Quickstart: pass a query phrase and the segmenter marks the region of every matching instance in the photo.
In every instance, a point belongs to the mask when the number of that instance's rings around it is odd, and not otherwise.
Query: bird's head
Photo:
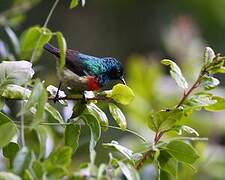
[[[124,84],[126,84],[123,76],[123,67],[121,63],[121,62],[114,58],[108,57],[104,58],[103,58],[105,63],[107,67],[107,72],[103,78],[104,78],[105,83],[107,83],[107,81],[115,80],[119,80]]]

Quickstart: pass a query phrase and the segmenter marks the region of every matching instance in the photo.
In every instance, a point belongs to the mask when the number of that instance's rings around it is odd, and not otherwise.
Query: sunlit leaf
[[[217,79],[213,77],[205,75],[201,80],[201,82],[200,82],[202,86],[203,86],[205,90],[210,90],[216,88],[220,83],[221,82]]]
[[[215,57],[215,53],[214,52],[210,47],[206,47],[204,52],[203,61],[204,65],[207,65],[211,63]]]
[[[111,147],[115,149],[125,156],[127,158],[131,160],[132,160],[133,152],[133,151],[121,145],[116,141],[112,141],[111,143],[105,143],[102,145],[109,147]]]
[[[106,96],[111,98],[117,102],[123,104],[123,105],[127,105],[131,103],[133,100],[135,95],[134,94],[132,90],[132,89],[125,85],[121,84],[118,84],[113,87],[112,91],[107,91],[107,95]]]
[[[70,5],[70,9],[75,8],[78,4],[78,0],[71,0]]]
[[[7,86],[5,85],[11,84],[18,85],[22,85],[33,77],[34,73],[34,70],[32,69],[32,65],[30,62],[26,61],[5,61],[1,63],[0,64],[0,87]]]
[[[208,111],[212,111],[214,112],[221,111],[225,110],[225,98],[217,96],[213,96],[212,99],[213,100],[214,100],[217,102],[211,105],[207,106],[203,107]]]
[[[121,161],[117,161],[118,164],[123,173],[127,179],[128,180],[140,180],[139,174],[138,173],[136,169],[129,164],[126,164]]]
[[[184,113],[182,109],[176,109],[172,110],[162,110],[158,112],[155,112],[151,113],[149,118],[148,123],[149,128],[156,132],[168,130],[174,126],[183,116]]]
[[[2,94],[3,97],[9,99],[28,99],[29,95],[30,97],[31,92],[30,90],[23,87],[16,85],[10,84],[6,86],[3,91]]]
[[[123,113],[122,112],[115,104],[109,103],[109,109],[111,114],[117,123],[120,127],[122,129],[126,129],[127,125],[126,119]]]
[[[51,116],[57,121],[61,124],[64,124],[64,120],[58,110],[56,110],[53,106],[48,103],[45,103],[45,110],[49,113],[50,113]]]
[[[108,119],[105,113],[98,107],[93,103],[90,103],[86,105],[87,108],[89,112],[93,115],[98,119],[100,124],[102,127],[102,128],[106,130],[108,127]]]
[[[181,135],[185,132],[191,134],[195,134],[193,135],[199,136],[199,133],[194,129],[188,126],[184,125],[179,125],[175,127],[175,129],[178,133],[178,135]]]
[[[16,134],[17,132],[17,128],[16,126],[10,118],[5,115],[1,112],[0,113],[0,148],[2,148],[9,144],[12,139]]]
[[[176,141],[172,141],[165,147],[163,149],[167,150],[168,153],[172,156],[178,160],[186,163],[193,164],[199,157],[199,156],[196,151],[192,146],[188,144],[183,142],[184,141],[174,140]]]
[[[197,94],[195,94],[190,97],[185,103],[185,105],[189,107],[189,108],[196,109],[196,108],[200,110],[203,107],[209,106],[215,104],[217,101],[214,99],[213,99],[211,94],[201,93]]]
[[[34,54],[33,61],[37,59],[41,54],[43,50],[43,46],[48,42],[49,42],[52,37],[52,32],[47,28],[35,26],[33,27],[31,27],[26,31],[22,34],[21,39],[21,58],[30,59],[34,49],[36,50],[36,53]]]
[[[180,69],[176,63],[170,60],[166,59],[162,60],[161,63],[165,65],[170,66],[171,70],[170,68],[170,73],[172,77],[176,82],[178,86],[184,89],[187,89],[188,88],[188,84],[185,79]]]
[[[60,62],[59,64],[60,70],[64,70],[63,69],[65,65],[65,59],[67,47],[66,41],[62,33],[61,32],[57,32],[56,34],[58,42],[58,44],[60,51]]]

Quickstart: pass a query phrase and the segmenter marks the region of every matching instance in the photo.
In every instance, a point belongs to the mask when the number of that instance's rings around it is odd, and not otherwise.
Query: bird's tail
[[[59,49],[53,46],[49,43],[48,43],[44,45],[44,49],[58,57],[60,56],[60,52]]]

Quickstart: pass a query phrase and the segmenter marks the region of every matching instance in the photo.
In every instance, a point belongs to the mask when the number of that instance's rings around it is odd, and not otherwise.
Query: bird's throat
[[[88,82],[87,80],[88,84],[87,82],[88,90],[92,91],[96,91],[100,89],[101,87],[101,86],[96,78],[92,76],[87,76],[87,78]]]

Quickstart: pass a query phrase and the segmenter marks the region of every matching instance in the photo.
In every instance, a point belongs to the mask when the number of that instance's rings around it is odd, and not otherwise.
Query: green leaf
[[[126,119],[123,113],[122,112],[115,104],[109,103],[109,110],[111,114],[117,123],[120,127],[122,129],[126,129],[127,125]]]
[[[160,168],[170,174],[175,177],[177,176],[178,165],[178,161],[175,158],[171,157],[171,156],[167,151],[163,150],[162,151],[161,149],[160,154],[158,159]]]
[[[136,169],[129,164],[126,164],[121,161],[117,161],[118,164],[123,173],[127,179],[128,180],[140,180],[139,174],[138,173]]]
[[[199,136],[199,133],[194,129],[188,126],[184,125],[179,125],[174,128],[178,133],[178,135],[182,135],[185,131],[186,132],[190,134],[196,134],[194,135]]]
[[[24,87],[12,84],[10,84],[6,86],[3,91],[2,95],[4,98],[11,99],[28,99],[29,95],[30,97],[31,91],[28,89],[24,88]]]
[[[193,164],[199,157],[199,156],[196,151],[192,146],[188,144],[183,142],[184,141],[174,140],[176,141],[172,141],[166,145],[166,147],[162,148],[168,151],[167,152],[172,156],[178,160],[189,164]]]
[[[70,146],[73,150],[73,152],[75,152],[79,145],[79,140],[81,129],[80,125],[72,124],[70,124],[66,126],[65,131],[65,144],[66,146]]]
[[[59,64],[60,70],[64,70],[63,69],[65,65],[65,59],[67,47],[66,41],[62,33],[61,32],[57,32],[56,34],[58,42],[58,44],[60,51],[60,62]]]
[[[78,0],[71,0],[70,5],[70,9],[75,8],[78,4]]]
[[[116,84],[118,85],[115,85],[111,91],[107,91],[106,94],[106,96],[111,98],[115,101],[121,104],[126,105],[130,104],[133,100],[135,95],[134,94],[131,88],[125,85],[121,84]]]
[[[34,180],[34,179],[31,173],[27,168],[24,172],[23,177],[24,180]]]
[[[221,82],[217,79],[213,77],[205,75],[201,80],[201,82],[200,82],[202,86],[203,86],[205,90],[211,90],[217,87],[220,83]]]
[[[45,105],[48,99],[46,90],[44,88],[42,82],[41,85],[42,83],[42,88],[41,93],[39,97],[37,102],[36,109],[35,117],[32,123],[31,124],[31,128],[33,128],[37,126],[39,123],[40,125],[40,122],[44,121],[45,117]]]
[[[40,161],[34,161],[32,167],[33,170],[35,174],[38,179],[41,179],[44,171],[44,168]]]
[[[134,160],[132,159],[133,153],[133,151],[121,145],[116,141],[112,141],[111,143],[103,143],[102,145],[107,147],[111,147],[118,151],[123,155],[130,160]]]
[[[16,143],[12,142],[11,141],[8,145],[3,148],[3,153],[4,157],[9,159],[10,161],[10,166],[12,167],[13,162],[16,155],[19,150],[19,145]]]
[[[10,84],[18,85],[22,85],[33,77],[34,73],[34,70],[32,69],[32,65],[30,62],[26,61],[2,61],[4,62],[0,63],[0,87],[2,88],[7,85]]]
[[[171,128],[180,120],[182,119],[184,113],[182,109],[176,109],[172,110],[162,110],[158,112],[154,112],[150,114],[150,119],[149,117],[148,124],[149,128],[156,132],[169,130]]]
[[[204,53],[203,60],[203,64],[206,65],[210,64],[213,60],[215,57],[215,53],[214,52],[210,47],[206,47]]]
[[[27,102],[19,114],[22,114],[30,110],[31,107],[36,105],[39,101],[42,101],[42,96],[44,96],[42,95],[47,96],[43,94],[43,90],[44,92],[45,90],[42,83],[38,80],[36,80],[34,87],[29,98]]]
[[[86,105],[87,109],[88,109],[89,113],[93,114],[98,120],[100,124],[104,130],[107,130],[109,123],[108,124],[108,119],[105,113],[98,107],[93,103],[90,103]]]
[[[20,177],[12,173],[8,172],[0,172],[0,179],[3,180],[22,180]]]
[[[53,106],[48,103],[46,103],[45,106],[45,110],[50,113],[51,116],[57,121],[61,124],[64,124],[64,120],[61,115],[58,111],[59,110],[56,110]]]
[[[212,99],[213,100],[214,100],[217,102],[211,105],[203,107],[206,109],[204,110],[216,112],[218,111],[222,111],[225,110],[225,98],[217,96],[213,96]]]
[[[87,113],[83,114],[82,113],[81,117],[89,127],[91,132],[91,137],[89,147],[91,163],[95,162],[94,161],[95,156],[95,152],[94,149],[97,143],[100,138],[101,134],[101,128],[99,123],[97,119],[91,114],[85,114]]]
[[[215,104],[217,101],[213,99],[211,94],[199,93],[200,94],[195,94],[190,97],[185,103],[185,106],[189,107],[189,108],[198,110],[199,108],[199,110],[203,107],[209,106]]]
[[[31,58],[33,51],[35,48],[36,52],[34,55],[34,59],[32,60],[37,60],[37,59],[41,54],[43,50],[43,46],[48,42],[49,42],[52,37],[52,32],[47,28],[41,27],[43,28],[37,27],[39,26],[35,26],[30,28],[22,34],[21,39],[21,58],[27,59]]]
[[[69,147],[63,146],[65,147],[62,147],[56,150],[55,152],[51,153],[50,157],[45,161],[47,162],[44,162],[48,168],[49,169],[50,169],[56,165],[64,167],[66,167],[70,164],[72,156],[72,149],[73,148]]]
[[[9,144],[13,137],[16,135],[17,131],[16,125],[14,124],[12,120],[1,112],[0,113],[0,149],[4,147]]]
[[[170,73],[172,77],[176,82],[178,86],[184,89],[187,89],[188,88],[188,84],[185,79],[180,69],[176,63],[170,60],[166,59],[162,60],[161,63],[165,65],[170,66],[171,70],[170,68]]]
[[[26,147],[24,147],[19,151],[18,152],[14,160],[13,165],[13,169],[12,169],[14,173],[18,175],[22,175],[27,168],[30,167],[31,162],[32,158],[32,154],[30,150]]]

